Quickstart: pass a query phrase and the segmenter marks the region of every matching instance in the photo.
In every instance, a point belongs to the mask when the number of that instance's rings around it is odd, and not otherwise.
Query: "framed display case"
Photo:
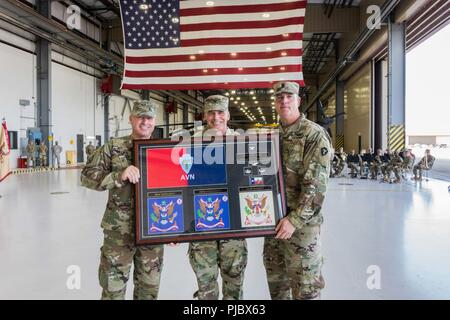
[[[165,140],[134,140],[134,163],[141,173],[141,180],[135,185],[136,198],[136,245],[252,237],[272,236],[279,219],[286,215],[283,177],[280,164],[279,139],[277,134],[254,135],[245,135],[196,138],[184,138],[179,141]]]

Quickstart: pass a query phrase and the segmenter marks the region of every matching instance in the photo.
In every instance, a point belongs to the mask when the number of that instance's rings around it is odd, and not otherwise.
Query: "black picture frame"
[[[134,140],[134,165],[141,171],[141,178],[135,186],[135,217],[136,245],[142,245],[256,237],[271,236],[275,235],[275,227],[279,220],[286,215],[286,201],[279,146],[279,136],[275,133],[269,134],[251,134],[232,136],[186,138],[175,141],[169,139],[157,140]]]

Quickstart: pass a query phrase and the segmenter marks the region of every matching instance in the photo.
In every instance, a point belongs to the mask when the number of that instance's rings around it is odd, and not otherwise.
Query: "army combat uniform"
[[[324,288],[324,280],[321,273],[323,261],[321,253],[320,228],[323,221],[321,210],[326,190],[330,170],[331,146],[331,139],[325,130],[320,126],[310,121],[302,114],[296,122],[286,127],[281,127],[281,141],[283,165],[283,171],[286,187],[288,213],[287,217],[296,229],[290,240],[283,240],[272,238],[265,238],[263,258],[266,270],[270,293],[272,299],[312,299],[318,297],[322,288]]]
[[[41,144],[39,146],[40,165],[42,167],[46,166],[47,160],[47,153],[48,149],[45,143],[41,142]]]
[[[335,176],[339,176],[342,172],[345,167],[345,166],[347,155],[345,152],[341,152],[343,153],[338,153],[337,156],[339,160],[339,162],[337,166],[337,168],[335,172]]]
[[[224,300],[235,300],[242,299],[243,295],[243,285],[245,269],[247,264],[247,244],[245,239],[229,239],[227,240],[192,242],[189,245],[189,261],[198,281],[198,291],[196,294],[199,300],[217,300],[219,296],[219,287],[217,281],[219,270],[220,269],[222,280],[222,292]],[[204,112],[215,110],[228,111],[228,99],[221,96],[214,95],[209,97],[205,101]],[[195,133],[193,137],[209,136],[208,132],[200,132]],[[238,134],[228,127],[226,135],[236,135]]]
[[[88,144],[90,145],[87,145],[85,149],[87,157],[87,161],[89,161],[89,159],[96,149],[92,144]]]
[[[108,190],[109,194],[107,205],[101,224],[104,234],[104,241],[101,250],[101,256],[99,270],[99,281],[102,288],[102,299],[124,299],[131,266],[134,261],[134,299],[157,299],[159,289],[160,277],[163,264],[163,245],[136,246],[134,224],[135,206],[134,185],[128,181],[121,182],[121,173],[132,163],[132,155],[133,141],[131,135],[112,139],[95,152],[82,171],[81,178],[82,185],[88,188],[99,191]],[[132,114],[139,115],[139,103],[135,103]]]
[[[397,154],[399,153],[394,153],[385,171],[385,175],[384,179],[385,183],[390,181],[391,172],[394,172],[396,178],[395,183],[399,183],[401,180],[401,176],[400,172],[402,167],[403,161],[403,159]]]
[[[413,168],[414,179],[419,180],[423,179],[422,178],[422,171],[425,170],[430,170],[433,166],[435,161],[435,157],[429,154],[427,155],[426,155],[420,160],[418,164],[416,164]]]
[[[371,179],[373,180],[377,180],[379,170],[383,164],[382,155],[378,154],[376,154],[372,160],[371,164],[370,165],[371,175]]]
[[[35,145],[33,141],[31,141],[27,144],[26,148],[27,156],[27,167],[33,167],[35,166],[34,161]]]

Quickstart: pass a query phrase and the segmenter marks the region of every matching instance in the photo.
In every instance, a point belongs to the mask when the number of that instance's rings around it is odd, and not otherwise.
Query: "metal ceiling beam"
[[[43,38],[64,48],[74,52],[92,61],[102,62],[106,64],[113,64],[117,67],[118,73],[121,73],[123,68],[123,62],[122,58],[99,47],[98,43],[93,42],[82,37],[73,32],[64,26],[53,20],[42,16],[37,12],[31,8],[16,0],[2,0],[0,7],[0,19],[4,20],[31,33]]]
[[[120,9],[118,5],[117,6],[115,2],[108,0],[97,0],[99,1],[112,11],[117,15],[120,17]]]
[[[344,56],[339,62],[336,67],[325,82],[321,86],[318,90],[316,94],[310,101],[304,112],[307,112],[315,103],[334,81],[336,77],[338,77],[342,70],[354,60],[356,55],[358,52],[368,40],[376,30],[375,28],[365,28],[363,32],[361,32],[359,36],[348,50]],[[380,16],[380,21],[384,21],[393,11],[400,1],[401,0],[387,0],[384,4],[381,9]]]

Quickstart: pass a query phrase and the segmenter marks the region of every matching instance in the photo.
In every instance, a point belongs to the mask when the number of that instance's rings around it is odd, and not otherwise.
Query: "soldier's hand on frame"
[[[128,180],[130,182],[134,184],[138,182],[140,178],[140,173],[138,168],[132,165],[130,165],[122,172],[121,176],[121,180],[124,181]]]
[[[179,243],[174,243],[172,242],[167,245],[170,247],[178,247],[179,245]]]
[[[295,227],[292,224],[288,219],[286,216],[285,218],[281,219],[276,227],[275,231],[277,232],[275,239],[290,239],[295,231]]]

